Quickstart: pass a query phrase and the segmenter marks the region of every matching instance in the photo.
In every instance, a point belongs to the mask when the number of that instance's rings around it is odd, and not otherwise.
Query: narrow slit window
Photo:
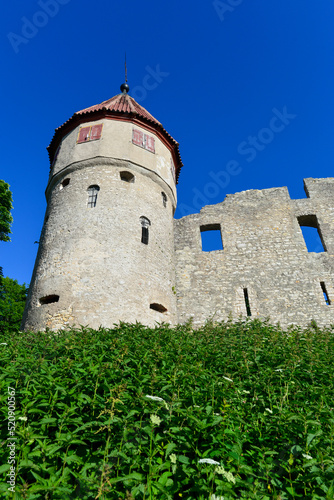
[[[209,224],[200,226],[201,237],[202,243],[202,251],[208,252],[213,251],[219,250],[223,250],[223,244],[220,224]]]
[[[150,307],[151,309],[161,313],[163,313],[167,312],[167,308],[166,308],[161,304],[156,303],[152,303],[151,305],[150,303]]]
[[[298,222],[300,226],[304,239],[308,252],[317,252],[315,253],[325,252],[326,250],[325,244],[320,230],[318,221],[316,215],[306,215],[298,217]]]
[[[251,313],[250,303],[249,300],[248,289],[246,288],[243,289],[245,304],[247,316],[251,317],[249,316],[253,315]]]
[[[133,183],[135,179],[134,175],[131,172],[127,171],[124,171],[120,172],[120,179],[125,182],[132,183]]]
[[[323,294],[325,302],[327,305],[331,305],[331,303],[326,287],[324,282],[320,282],[320,284]]]
[[[95,207],[97,203],[97,199],[98,193],[100,189],[98,185],[93,185],[88,187],[88,206],[89,208],[93,208]]]
[[[151,224],[150,220],[147,218],[143,216],[140,219],[141,224],[142,228],[141,243],[148,245],[149,239],[149,227]]]
[[[70,182],[70,178],[67,178],[63,180],[60,185],[60,189],[62,189],[67,186],[68,186]]]
[[[167,207],[167,196],[163,191],[161,194],[162,196],[163,206],[166,207]]]
[[[40,304],[43,305],[54,303],[58,302],[59,300],[59,295],[49,295],[44,297],[43,297],[39,299]]]

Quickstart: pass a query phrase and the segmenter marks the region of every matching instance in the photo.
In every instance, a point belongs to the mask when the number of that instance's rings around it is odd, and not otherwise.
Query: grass
[[[306,329],[294,328],[285,331],[266,322],[241,320],[236,323],[209,324],[195,331],[190,323],[173,329],[163,323],[152,330],[141,325],[122,324],[111,330],[85,328],[61,332],[7,334],[0,336],[1,435],[0,498],[30,499],[137,499],[228,500],[236,498],[263,500],[307,499],[334,499],[334,328],[318,329],[315,323]],[[7,396],[12,397],[8,387],[15,389],[16,421],[15,493],[8,490],[9,465]]]

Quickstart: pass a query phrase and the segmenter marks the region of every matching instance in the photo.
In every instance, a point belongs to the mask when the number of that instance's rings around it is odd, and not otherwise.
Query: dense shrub
[[[243,321],[208,325],[195,331],[190,324],[173,329],[166,325],[150,329],[140,325],[121,324],[112,330],[93,330],[85,328],[63,332],[1,334],[1,462],[0,473],[3,479],[0,489],[1,498],[46,499],[216,499],[334,499],[334,340],[333,329],[319,329],[314,325],[307,329],[291,328],[286,332],[266,322]],[[15,496],[8,490],[9,450],[5,443],[8,436],[7,387],[15,389],[17,442],[15,470],[16,478]]]

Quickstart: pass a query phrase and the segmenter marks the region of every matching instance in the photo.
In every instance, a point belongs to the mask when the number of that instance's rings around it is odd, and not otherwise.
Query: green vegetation
[[[5,333],[0,335],[1,435],[0,498],[39,499],[180,499],[184,500],[277,499],[334,499],[334,328],[320,329],[314,324],[307,329],[291,328],[286,332],[266,322],[241,320],[237,323],[209,324],[195,331],[190,324],[173,329],[164,324],[152,330],[141,325],[122,324],[111,330],[93,330],[86,328],[55,333]],[[16,494],[7,490],[9,448],[5,445],[8,434],[7,396],[15,394],[16,405]]]
[[[12,194],[9,189],[9,185],[4,181],[0,179],[0,241],[10,241],[9,235],[11,232],[10,227],[13,219],[10,212],[12,208]]]
[[[15,280],[2,276],[2,270],[0,267],[0,333],[4,334],[7,330],[10,333],[19,331],[21,323],[27,295],[28,289],[25,284],[21,285]]]

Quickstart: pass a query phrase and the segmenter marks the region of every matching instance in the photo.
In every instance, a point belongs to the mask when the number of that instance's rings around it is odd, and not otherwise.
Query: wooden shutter
[[[132,140],[133,144],[143,147],[144,147],[144,133],[137,129],[133,129],[133,136]]]
[[[78,136],[77,143],[81,143],[86,142],[89,140],[90,132],[91,127],[83,127],[81,128],[80,128]]]
[[[93,140],[97,140],[101,138],[103,124],[99,124],[92,126],[92,128],[90,138],[91,142]]]
[[[149,136],[145,134],[145,147],[147,150],[152,152],[155,153],[155,141],[154,137]]]

